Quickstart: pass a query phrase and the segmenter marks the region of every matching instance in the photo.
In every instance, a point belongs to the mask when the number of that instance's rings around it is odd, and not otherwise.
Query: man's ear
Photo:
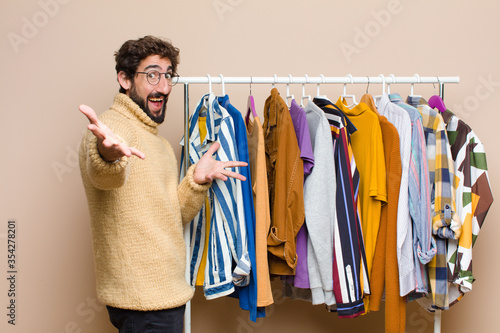
[[[130,90],[132,83],[131,79],[129,79],[125,72],[121,71],[120,71],[117,76],[117,79],[121,87],[127,91]]]

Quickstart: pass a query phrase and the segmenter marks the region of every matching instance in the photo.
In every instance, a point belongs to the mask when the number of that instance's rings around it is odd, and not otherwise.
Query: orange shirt
[[[269,260],[270,273],[278,275],[294,275],[297,261],[296,248],[296,236],[304,221],[303,179],[304,179],[303,165],[292,120],[285,102],[280,96],[277,89],[273,88],[265,103],[264,112],[265,120],[263,126],[265,140],[266,158],[271,215],[271,226],[267,242],[270,255]]]
[[[247,128],[248,147],[249,159],[254,201],[256,222],[255,240],[257,280],[257,306],[264,307],[274,303],[271,287],[267,249],[267,238],[271,222],[269,204],[269,195],[268,190],[264,136],[261,123],[258,117],[254,117],[253,122],[250,118]]]

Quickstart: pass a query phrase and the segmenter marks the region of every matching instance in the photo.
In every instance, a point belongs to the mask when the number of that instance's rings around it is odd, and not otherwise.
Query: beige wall
[[[497,16],[500,5],[492,1],[433,1],[387,0],[342,2],[313,0],[309,1],[218,0],[178,1],[154,0],[138,1],[25,0],[0,2],[1,95],[0,250],[0,332],[114,332],[102,305],[95,303],[95,287],[88,212],[76,160],[77,146],[87,122],[77,109],[80,103],[88,104],[100,112],[109,106],[117,89],[113,53],[125,40],[150,34],[168,37],[181,49],[182,62],[179,71],[183,76],[223,75],[227,76],[318,75],[328,76],[393,74],[400,76],[422,75],[460,76],[461,84],[446,86],[446,103],[470,125],[484,142],[488,156],[491,185],[497,198],[500,185],[497,123],[500,119],[497,107],[500,103],[500,80],[498,34],[500,26]],[[337,315],[303,302],[280,299],[279,286],[274,286],[278,304],[269,309],[269,317],[252,324],[232,299],[206,301],[198,289],[193,304],[193,332],[271,332],[280,329],[287,332],[383,332],[383,311],[352,320],[338,320]],[[477,279],[472,292],[443,316],[443,332],[493,332],[500,323],[494,309],[500,293],[496,285],[500,270],[496,256],[499,252],[499,213],[495,205],[491,209],[474,250],[474,272]],[[7,324],[7,225],[9,219],[17,219],[17,314],[15,327]],[[181,86],[175,88],[161,133],[176,146],[182,134],[182,90]],[[415,303],[408,306],[407,332],[432,332],[432,318]],[[225,86],[235,105],[243,110],[248,94],[248,86]],[[254,86],[253,90],[260,113],[271,86]],[[208,87],[191,86],[191,110]],[[321,87],[323,93],[334,99],[342,92],[342,85]],[[428,97],[434,93],[433,85],[416,86],[414,91]],[[407,96],[410,85],[393,85],[392,90]],[[349,44],[356,51],[346,56],[340,47]],[[367,87],[347,87],[359,96]],[[358,31],[367,29],[370,35],[362,41]],[[300,85],[291,88],[297,97],[301,94]],[[381,92],[380,86],[370,85],[373,94]],[[311,85],[307,91],[314,95],[316,87]],[[285,85],[277,87],[285,94]]]

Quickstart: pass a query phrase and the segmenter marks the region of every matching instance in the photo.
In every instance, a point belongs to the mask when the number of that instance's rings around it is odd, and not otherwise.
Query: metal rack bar
[[[222,75],[212,77],[208,75],[204,77],[180,77],[178,82],[184,84],[184,155],[186,160],[189,161],[189,146],[188,141],[189,123],[189,84],[290,84],[435,84],[439,84],[439,94],[444,101],[444,84],[453,83],[459,84],[460,80],[459,76],[451,76],[443,77],[437,76],[421,77],[416,74],[412,76],[398,77],[391,75],[387,76],[381,75],[373,77],[367,76],[356,77],[349,75],[341,77],[326,77],[322,75],[315,77],[310,77],[306,75],[293,77],[290,75],[286,77],[279,77],[275,75],[271,77],[254,77],[250,76],[240,77],[223,77]],[[191,302],[186,303],[185,320],[185,324],[184,333],[191,333]],[[436,310],[434,318],[434,333],[441,333],[441,310]],[[184,233],[186,244],[186,249],[188,255],[189,253],[189,236],[187,228]],[[186,268],[186,278],[189,282],[189,273]],[[186,264],[189,268],[189,257],[187,254]],[[187,172],[187,162],[186,162],[184,171]]]
[[[439,84],[456,83],[460,80],[458,76],[443,77],[435,76],[425,77],[413,76],[405,77],[385,76],[381,75],[373,77],[366,76],[356,77],[351,76],[335,77],[326,77],[324,76],[310,77],[306,76],[284,77],[280,77],[276,76],[272,77],[223,77],[217,76],[211,77],[207,76],[203,77],[180,77],[178,82],[185,84],[206,84],[210,83],[219,84],[224,82],[226,84],[313,84],[381,84],[383,83],[388,84],[424,84],[435,83]]]

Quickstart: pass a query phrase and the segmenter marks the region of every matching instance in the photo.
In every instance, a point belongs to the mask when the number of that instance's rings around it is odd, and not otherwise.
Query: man
[[[112,106],[99,117],[89,106],[81,105],[80,110],[91,121],[80,147],[80,169],[88,201],[91,220],[98,297],[101,302],[107,305],[110,319],[119,332],[182,332],[185,303],[191,299],[194,291],[185,279],[185,245],[183,237],[183,224],[190,222],[201,208],[212,180],[218,178],[226,181],[228,176],[245,181],[244,176],[226,169],[248,165],[242,161],[221,162],[212,158],[220,144],[213,144],[206,154],[194,165],[190,167],[185,178],[178,185],[178,168],[173,149],[163,137],[159,136],[157,126],[164,121],[167,101],[172,88],[172,81],[176,76],[179,52],[170,42],[148,35],[137,40],[128,40],[115,55],[117,76],[121,91],[116,95]]]

